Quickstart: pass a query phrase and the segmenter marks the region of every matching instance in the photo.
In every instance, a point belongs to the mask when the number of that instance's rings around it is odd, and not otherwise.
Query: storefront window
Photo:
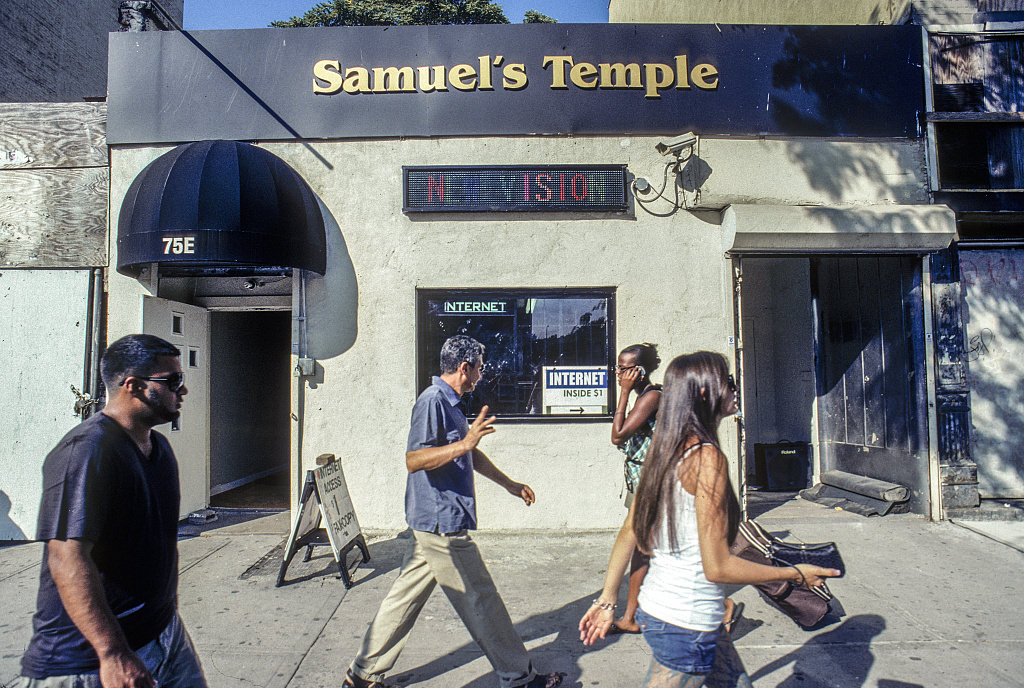
[[[566,290],[420,290],[418,294],[418,390],[426,388],[438,373],[440,349],[446,339],[457,334],[472,336],[486,346],[484,377],[467,399],[467,415],[475,414],[485,404],[491,412],[507,418],[572,417],[606,417],[614,405],[610,371],[614,363],[614,288]]]

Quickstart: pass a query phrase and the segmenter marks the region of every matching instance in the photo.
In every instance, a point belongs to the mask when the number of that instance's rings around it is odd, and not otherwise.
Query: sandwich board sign
[[[356,565],[368,561],[370,557],[366,543],[358,524],[340,462],[331,454],[324,454],[317,458],[318,468],[307,471],[297,515],[285,547],[284,558],[277,581],[276,586],[282,585],[287,568],[295,554],[304,547],[308,548],[303,561],[308,561],[315,546],[330,546],[346,588],[352,587],[351,575],[346,562],[347,553],[357,546],[363,558]],[[321,528],[321,523],[326,523],[326,528]]]
[[[608,410],[608,367],[599,365],[590,366],[542,366],[542,405],[544,414],[570,414],[575,415],[606,414]]]

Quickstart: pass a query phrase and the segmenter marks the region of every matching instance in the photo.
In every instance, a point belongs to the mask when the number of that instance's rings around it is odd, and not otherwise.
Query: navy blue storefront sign
[[[271,140],[367,137],[560,134],[565,135],[673,134],[690,130],[700,134],[917,137],[924,103],[921,28],[912,26],[819,26],[561,24],[234,30],[230,31],[111,33],[107,137],[110,144],[180,142],[208,139]]]

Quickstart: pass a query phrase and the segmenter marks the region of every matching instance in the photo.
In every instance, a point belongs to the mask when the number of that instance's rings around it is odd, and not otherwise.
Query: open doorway
[[[744,426],[745,483],[750,490],[795,491],[811,485],[811,444],[813,436],[815,389],[814,340],[809,258],[804,257],[743,258],[741,343],[743,347],[743,372],[741,396]]]
[[[896,483],[910,489],[909,509],[926,512],[928,484],[926,446],[923,313],[920,261],[916,256],[851,255],[847,256],[745,257],[741,259],[741,350],[744,474],[748,496],[752,491],[793,492],[812,486],[822,471],[837,471]]]
[[[291,311],[248,310],[244,311],[211,311],[210,316],[210,506],[222,508],[289,508],[290,389]]]

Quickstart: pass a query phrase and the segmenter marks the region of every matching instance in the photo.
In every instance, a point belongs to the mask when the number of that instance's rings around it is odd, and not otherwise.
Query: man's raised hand
[[[486,417],[489,407],[485,405],[480,411],[476,418],[470,426],[465,439],[467,445],[467,449],[471,450],[476,448],[483,436],[493,433],[497,429],[492,426],[496,419],[495,416]]]

